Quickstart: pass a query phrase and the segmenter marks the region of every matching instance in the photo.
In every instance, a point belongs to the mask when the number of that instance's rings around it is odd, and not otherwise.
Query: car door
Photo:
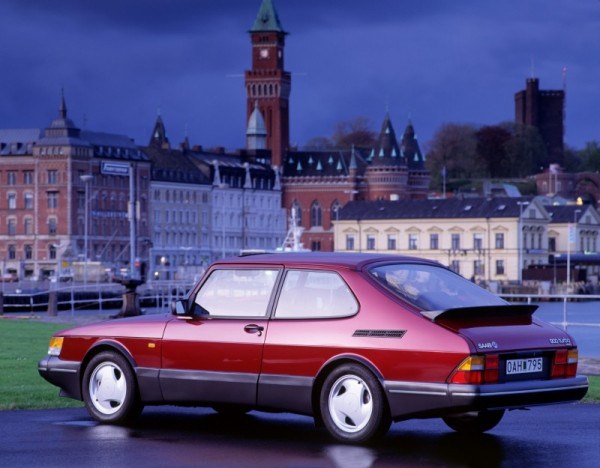
[[[174,319],[167,325],[163,340],[162,368],[160,374],[161,387],[165,401],[192,402],[216,402],[252,405],[256,403],[256,391],[268,321],[268,317],[279,272],[278,268],[247,268],[217,267],[211,271],[201,286],[190,298],[190,305],[194,310],[192,317]]]

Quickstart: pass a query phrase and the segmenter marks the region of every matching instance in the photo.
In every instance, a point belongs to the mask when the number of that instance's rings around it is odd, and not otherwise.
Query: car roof
[[[215,262],[214,265],[258,265],[273,265],[296,266],[310,267],[311,266],[325,266],[361,270],[367,265],[375,263],[391,262],[408,263],[428,263],[434,265],[439,265],[438,263],[430,260],[415,257],[384,254],[368,253],[317,252],[277,252],[273,253],[268,253],[254,254],[236,257],[231,257],[221,260]]]

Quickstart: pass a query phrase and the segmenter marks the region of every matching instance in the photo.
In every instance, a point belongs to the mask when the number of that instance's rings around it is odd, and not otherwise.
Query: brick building
[[[127,136],[80,130],[67,115],[67,107],[63,96],[60,103],[58,115],[46,129],[0,130],[0,258],[3,263],[3,272],[9,272],[23,278],[36,278],[58,275],[86,259],[117,265],[128,264],[130,259],[130,223],[128,217],[128,207],[130,196],[129,167],[134,175],[134,187],[140,215],[136,223],[136,255],[146,256],[150,243],[147,214],[150,165],[148,159]]]
[[[302,242],[307,249],[333,251],[333,222],[342,206],[351,200],[406,199],[416,199],[426,197],[430,176],[424,165],[424,158],[417,141],[412,123],[408,124],[399,143],[388,113],[385,117],[377,143],[373,148],[356,148],[308,150],[289,149],[289,97],[291,86],[291,77],[289,72],[284,71],[284,50],[286,33],[283,29],[276,10],[271,0],[263,0],[255,22],[250,31],[252,40],[252,69],[246,72],[247,112],[247,149],[253,150],[267,149],[271,151],[271,163],[282,169],[283,207],[290,212],[294,207],[300,225],[303,229]]]
[[[515,93],[515,122],[537,128],[546,146],[548,159],[545,167],[552,163],[562,164],[564,157],[564,124],[565,92],[561,90],[539,90],[539,78],[527,78],[526,83],[526,89]]]

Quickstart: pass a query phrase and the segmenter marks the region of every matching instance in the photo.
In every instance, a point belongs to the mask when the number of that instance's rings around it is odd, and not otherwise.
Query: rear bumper
[[[38,372],[44,379],[60,388],[60,395],[80,400],[82,400],[80,384],[79,371],[81,363],[77,361],[64,361],[55,356],[47,356],[38,362]]]
[[[419,416],[440,416],[451,413],[489,409],[507,409],[578,401],[586,394],[589,384],[586,376],[577,376],[573,378],[535,381],[526,381],[497,384],[475,385],[418,383],[410,382],[386,382],[385,386],[388,396],[392,418],[396,420]]]

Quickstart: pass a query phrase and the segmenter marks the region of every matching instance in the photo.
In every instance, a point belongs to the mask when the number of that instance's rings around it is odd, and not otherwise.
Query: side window
[[[358,303],[347,285],[337,273],[324,271],[290,270],[286,274],[275,313],[275,318],[328,318],[349,316],[355,314],[358,310]]]
[[[194,299],[196,314],[205,314],[224,317],[255,317],[266,316],[269,302],[278,273],[277,269],[224,269],[213,271],[197,293]]]

